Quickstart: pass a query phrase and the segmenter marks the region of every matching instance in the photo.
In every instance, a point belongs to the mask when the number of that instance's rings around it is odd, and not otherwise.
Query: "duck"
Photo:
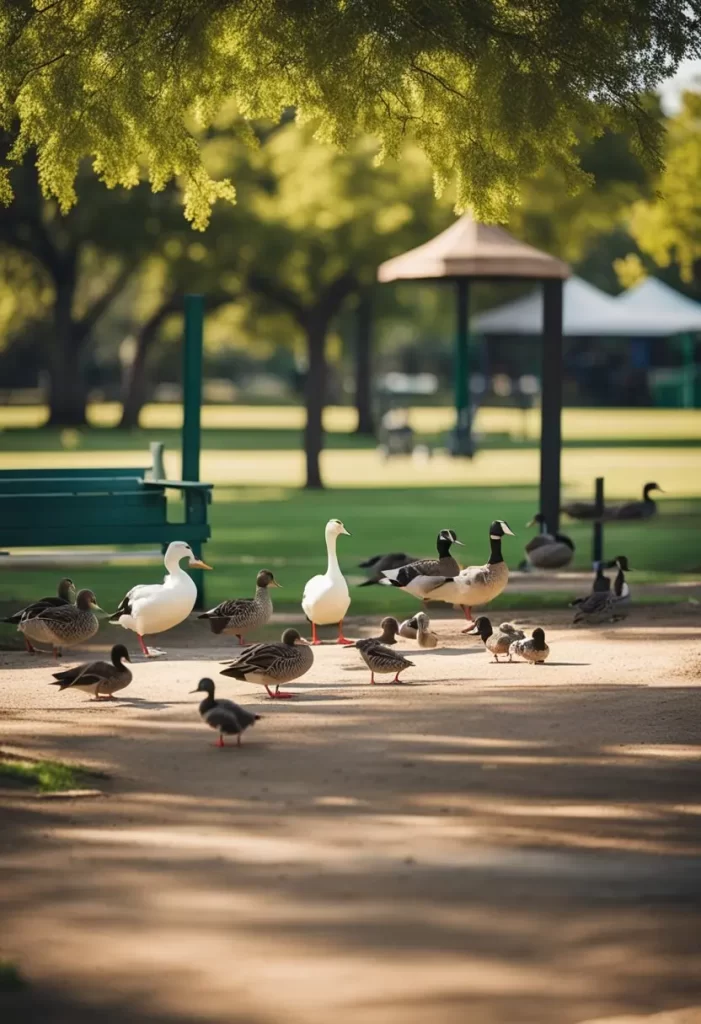
[[[128,686],[132,680],[132,671],[123,663],[131,661],[127,648],[122,644],[115,644],[111,651],[111,662],[97,661],[87,663],[54,674],[54,682],[49,685],[59,686],[61,691],[69,688],[93,694],[93,699],[97,701],[103,697],[114,700],[114,694]]]
[[[71,604],[45,607],[35,614],[23,617],[17,628],[35,642],[50,644],[53,650],[54,657],[60,657],[63,648],[76,645],[85,642],[96,634],[100,625],[94,611],[102,611],[93,592],[87,588],[78,592],[75,605]]]
[[[372,569],[372,573],[369,578],[357,585],[361,587],[379,584],[382,578],[382,573],[386,570],[396,569],[415,561],[417,557],[401,552],[393,552],[391,553],[376,555],[358,564],[358,568]]]
[[[419,612],[415,617],[417,628],[416,637],[419,647],[426,649],[432,649],[437,647],[438,643],[438,635],[430,629],[430,620],[428,615],[424,612]]]
[[[18,626],[24,616],[31,617],[48,607],[59,607],[75,603],[76,593],[75,586],[71,578],[63,578],[58,582],[57,596],[51,596],[38,599],[8,617],[0,619],[1,622]],[[34,654],[35,650],[27,635],[23,633],[27,653]]]
[[[375,684],[375,674],[395,674],[392,684],[400,683],[399,674],[415,664],[397,652],[393,651],[373,638],[367,638],[358,641],[354,644],[371,672],[371,685]]]
[[[509,648],[509,662],[514,657],[520,658],[533,664],[544,664],[549,655],[550,649],[545,639],[544,631],[541,627],[537,627],[532,633],[531,638],[514,640]]]
[[[437,558],[426,558],[415,561],[396,569],[387,569],[382,572],[381,585],[392,586],[405,591],[423,600],[423,595],[418,591],[414,584],[415,579],[419,577],[436,576],[454,576],[460,572],[460,566],[456,559],[451,555],[450,550],[453,544],[464,546],[453,530],[445,529],[439,532],[436,540]]]
[[[513,624],[508,622],[501,623],[494,632],[490,619],[485,616],[479,616],[476,621],[474,628],[469,632],[474,635],[479,635],[488,651],[492,653],[495,662],[499,662],[499,655],[509,655],[511,644],[518,640],[525,640],[525,633]]]
[[[239,680],[256,683],[264,686],[270,699],[279,699],[292,698],[294,694],[280,691],[279,687],[302,677],[312,666],[314,659],[310,643],[302,637],[296,629],[291,628],[284,630],[280,642],[270,643],[262,643],[251,646],[219,674]]]
[[[236,735],[238,745],[240,746],[243,733],[250,726],[252,726],[263,717],[245,709],[233,701],[227,699],[215,698],[215,685],[213,680],[209,678],[202,678],[196,689],[189,692],[194,693],[204,692],[208,695],[201,702],[199,706],[199,713],[202,719],[209,727],[218,731],[219,735],[216,747],[225,747],[224,735]]]
[[[164,557],[164,563],[167,573],[162,584],[139,584],[132,588],[123,599],[114,614],[108,618],[111,623],[136,632],[141,649],[146,657],[156,657],[165,654],[161,649],[147,647],[144,636],[169,630],[185,620],[193,610],[197,596],[195,581],[179,566],[181,561],[187,557],[190,567],[211,570],[211,566],[196,557],[190,545],[183,541],[174,541],[169,544]]]
[[[407,639],[416,640],[418,631],[417,615],[413,616],[413,617],[406,619],[400,624],[399,631],[399,635]]]
[[[397,643],[396,637],[400,629],[399,624],[397,619],[391,616],[387,616],[382,619],[380,625],[381,632],[380,636],[373,638],[386,645],[391,646]]]
[[[657,504],[650,496],[651,491],[657,491],[661,493],[665,493],[657,483],[652,482],[644,484],[642,500],[629,501],[606,508],[606,518],[614,520],[632,520],[647,519],[653,517],[657,511]]]
[[[209,619],[212,632],[217,635],[222,634],[231,634],[238,637],[240,646],[245,644],[244,633],[264,626],[271,620],[273,605],[269,587],[281,587],[270,570],[264,569],[258,572],[256,579],[256,592],[254,598],[241,598],[224,601],[208,611],[198,615],[198,619]]]
[[[595,580],[595,589],[586,597],[572,602],[572,606],[576,609],[572,624],[587,624],[594,625],[612,621],[614,614],[614,597],[611,587],[611,581],[603,575],[603,568],[599,566]]]
[[[489,560],[485,565],[467,567],[454,576],[425,576],[415,571],[413,579],[407,581],[410,585],[415,596],[443,601],[447,603],[460,605],[463,609],[468,625],[462,632],[470,632],[474,625],[472,618],[472,606],[487,604],[503,591],[508,581],[509,571],[502,555],[501,542],[504,535],[515,536],[505,520],[495,520],[490,524],[489,533],[491,552]],[[405,567],[400,573],[408,573],[411,567]]]
[[[603,564],[599,564],[596,569],[594,578],[590,592],[585,597],[577,598],[569,602],[569,607],[577,607],[585,603],[591,595],[595,593],[604,593],[610,590],[611,582],[604,572],[604,568]]]
[[[575,545],[569,537],[560,533],[553,534],[548,532],[545,517],[542,513],[537,513],[527,525],[527,528],[537,524],[540,529],[539,534],[528,542],[525,547],[526,561],[528,565],[541,569],[562,569],[569,565],[574,557]]]
[[[325,574],[312,577],[306,583],[302,599],[302,608],[312,627],[312,644],[317,645],[322,643],[317,634],[317,625],[338,624],[338,644],[352,645],[353,641],[346,639],[343,634],[343,622],[351,602],[348,586],[339,566],[336,550],[337,538],[341,535],[351,536],[339,519],[330,519],[325,528],[325,539],[327,551],[327,570]]]

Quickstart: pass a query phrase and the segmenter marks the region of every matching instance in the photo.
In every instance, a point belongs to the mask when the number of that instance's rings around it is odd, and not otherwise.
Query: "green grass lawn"
[[[376,553],[400,549],[418,555],[432,553],[436,533],[443,527],[454,528],[466,545],[457,554],[464,565],[483,563],[489,555],[488,526],[494,517],[507,519],[517,536],[504,541],[504,553],[512,569],[521,561],[524,544],[533,533],[524,526],[536,509],[537,491],[531,487],[496,488],[439,488],[431,489],[371,488],[313,492],[279,489],[227,488],[226,498],[211,506],[213,538],[206,548],[206,558],[216,571],[206,574],[208,602],[215,603],[224,598],[252,594],[258,568],[272,568],[284,588],[273,595],[277,608],[297,610],[305,581],[313,574],[325,571],[324,525],[329,518],[340,517],[353,536],[338,539],[339,560],[351,583],[353,614],[409,613],[417,603],[409,596],[380,587],[356,587],[365,576],[356,563]],[[669,579],[685,573],[701,573],[701,547],[699,540],[701,501],[671,501],[662,502],[659,516],[648,522],[611,525],[606,528],[606,556],[626,554],[637,571],[630,582]],[[113,609],[129,587],[140,582],[158,582],[163,573],[157,564],[76,569],[70,573],[79,587],[91,586],[105,610]],[[66,570],[10,570],[0,570],[0,605],[8,609],[54,590],[57,580]],[[566,529],[578,548],[574,568],[587,571],[590,565],[591,527],[568,523]],[[524,606],[534,598],[507,594],[496,605]],[[538,598],[538,604],[562,605],[565,596],[553,594]],[[0,642],[14,642],[14,626],[0,626]],[[105,636],[121,637],[119,629],[104,624]]]
[[[0,786],[7,783],[18,784],[42,793],[60,792],[79,788],[84,785],[90,773],[62,762],[46,760],[36,761],[29,761],[0,754]]]

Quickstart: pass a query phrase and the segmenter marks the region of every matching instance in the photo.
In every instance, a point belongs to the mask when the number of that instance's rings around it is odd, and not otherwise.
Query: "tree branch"
[[[249,274],[247,283],[251,289],[292,314],[298,321],[302,322],[307,312],[306,308],[292,290],[260,273],[254,271]]]
[[[75,326],[75,339],[78,344],[83,344],[94,328],[96,324],[123,289],[134,269],[133,265],[125,265],[120,271],[114,280],[95,301]]]

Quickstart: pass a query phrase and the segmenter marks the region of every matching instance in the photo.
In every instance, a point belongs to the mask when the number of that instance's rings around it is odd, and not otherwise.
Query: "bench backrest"
[[[148,470],[137,468],[106,470],[20,470],[0,471],[0,495],[61,493],[66,494],[108,494],[118,492],[139,490]]]

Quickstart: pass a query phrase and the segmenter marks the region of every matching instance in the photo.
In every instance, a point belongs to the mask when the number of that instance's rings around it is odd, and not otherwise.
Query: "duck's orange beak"
[[[189,566],[192,568],[197,568],[207,570],[212,570],[213,568],[206,563],[198,559],[189,561]]]

